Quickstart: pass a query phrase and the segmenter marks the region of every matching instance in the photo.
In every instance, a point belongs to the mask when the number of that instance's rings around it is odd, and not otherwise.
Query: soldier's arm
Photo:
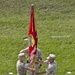
[[[43,74],[47,73],[52,74],[53,70],[52,71],[52,66],[46,69],[46,70],[41,72],[37,72],[37,74]]]
[[[26,48],[21,50],[20,53],[27,53],[28,55],[28,51],[29,47]]]
[[[41,64],[48,64],[48,61],[46,59],[45,61],[41,60],[38,62]]]
[[[35,71],[35,69],[30,68],[32,67],[28,67],[24,69],[26,70]]]
[[[31,61],[30,63],[25,65],[25,69],[28,70],[34,71],[36,70],[32,68],[32,66],[34,62],[35,61]]]

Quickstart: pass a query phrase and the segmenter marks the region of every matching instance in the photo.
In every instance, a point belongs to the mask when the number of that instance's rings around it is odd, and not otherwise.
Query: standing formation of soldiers
[[[36,59],[35,65],[35,69],[31,68],[31,64],[32,65],[34,61],[34,57],[33,59],[30,63],[29,58],[27,62],[28,63],[24,63],[26,60],[26,56],[24,55],[28,54],[29,47],[26,48],[20,51],[20,54],[18,56],[19,60],[18,60],[16,65],[17,69],[17,75],[28,75],[26,74],[31,75],[37,75],[41,74],[52,75],[56,75],[56,68],[55,55],[54,54],[50,54],[47,58],[47,60],[43,61],[42,59],[42,55],[41,51],[37,48]],[[42,64],[47,64],[48,66],[46,70],[41,72],[38,72],[38,71]],[[28,69],[28,74],[27,72]]]

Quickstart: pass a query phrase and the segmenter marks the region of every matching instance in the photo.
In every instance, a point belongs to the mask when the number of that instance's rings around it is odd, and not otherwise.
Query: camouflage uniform
[[[47,75],[56,75],[56,68],[55,55],[54,54],[50,54],[47,58],[48,59],[44,62],[47,64],[48,64],[48,68],[46,70]],[[50,63],[52,62],[48,62],[48,60],[53,60],[54,62]]]
[[[56,62],[52,63],[48,63],[48,68],[46,70],[47,75],[56,75]]]
[[[26,75],[25,64],[26,63],[19,61],[21,60],[18,60],[16,65],[17,69],[17,75]]]

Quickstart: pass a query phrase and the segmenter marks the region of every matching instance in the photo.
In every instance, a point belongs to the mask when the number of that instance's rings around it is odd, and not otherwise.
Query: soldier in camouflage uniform
[[[48,66],[48,67],[45,71],[37,73],[38,74],[42,74],[46,73],[46,75],[56,75],[56,68],[55,55],[54,54],[50,54],[47,58],[47,60],[45,61],[39,61],[43,64],[47,64]]]
[[[39,64],[38,61],[42,60],[42,55],[41,51],[37,48],[36,59],[37,62],[35,64],[36,71],[38,72],[38,70],[41,66],[40,62]],[[26,48],[20,51],[20,53],[24,53],[28,54],[29,48],[29,47]],[[29,70],[28,75],[32,75],[32,72],[30,71]]]
[[[26,75],[26,70],[34,71],[31,67],[30,69],[30,65],[33,63],[31,63],[28,65],[24,63],[25,59],[26,58],[24,53],[20,53],[18,56],[19,60],[18,60],[16,65],[17,69],[17,75]]]

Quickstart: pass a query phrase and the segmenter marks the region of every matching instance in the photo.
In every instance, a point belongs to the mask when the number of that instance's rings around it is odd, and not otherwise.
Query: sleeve
[[[48,64],[48,60],[45,60],[44,63],[47,64]]]
[[[29,66],[29,64],[25,64],[25,68],[28,68]]]
[[[26,48],[20,51],[22,53],[27,53],[28,55],[28,51],[29,47]]]
[[[47,67],[46,72],[49,73],[49,69]]]
[[[24,63],[20,63],[19,65],[19,69],[25,68],[25,64]]]

